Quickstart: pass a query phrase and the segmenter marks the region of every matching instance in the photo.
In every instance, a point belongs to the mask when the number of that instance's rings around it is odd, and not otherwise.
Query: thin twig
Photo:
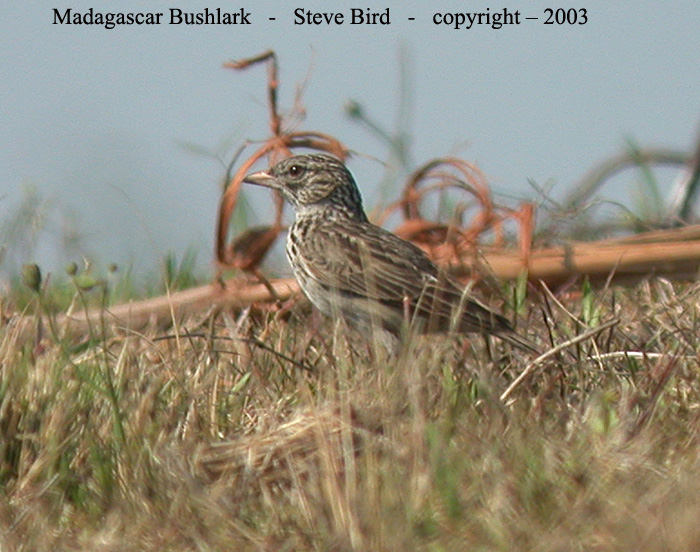
[[[639,351],[613,351],[611,352],[598,354],[584,358],[583,360],[594,361],[620,358],[629,359],[637,359],[641,360],[650,359],[658,359],[669,355],[666,353],[659,353]],[[694,360],[698,359],[698,355],[681,355],[676,358],[687,360]]]
[[[520,384],[540,365],[546,360],[572,345],[586,340],[615,325],[621,320],[614,318],[571,339],[556,346],[538,357],[529,363],[523,371],[509,386],[500,396],[500,401],[505,401]]]
[[[627,437],[630,439],[639,433],[639,432],[646,424],[650,419],[657,405],[662,392],[672,375],[678,365],[678,361],[681,356],[672,356],[663,368],[649,399],[647,403],[634,424],[628,432]]]
[[[212,335],[201,333],[184,333],[180,334],[172,334],[160,336],[153,338],[153,342],[169,339],[191,338],[212,339],[216,339],[230,341],[237,341],[250,344],[271,353],[281,359],[291,363],[293,365],[310,373],[315,373],[314,369],[274,349],[263,342],[255,338]]]

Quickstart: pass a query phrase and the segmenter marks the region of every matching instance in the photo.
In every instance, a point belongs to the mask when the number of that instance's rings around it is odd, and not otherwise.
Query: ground
[[[500,396],[534,358],[491,338],[412,339],[399,356],[390,356],[314,315],[302,300],[286,318],[264,308],[204,315],[132,331],[99,322],[83,333],[69,333],[37,295],[21,313],[12,297],[4,297],[0,336],[0,535],[3,550],[357,550],[380,551],[516,550],[675,551],[700,549],[700,481],[698,344],[699,286],[655,279],[628,286],[552,295],[532,289],[517,310],[503,305],[504,313],[545,351],[611,319],[619,323],[537,365],[504,401]]]

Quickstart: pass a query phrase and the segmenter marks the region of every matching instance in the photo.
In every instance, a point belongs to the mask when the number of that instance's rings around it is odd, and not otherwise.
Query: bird
[[[375,336],[389,350],[395,351],[407,326],[422,334],[455,332],[494,335],[525,352],[539,354],[538,346],[515,331],[509,321],[470,296],[467,289],[437,265],[417,246],[370,222],[364,210],[361,194],[352,173],[340,159],[326,153],[312,153],[288,157],[268,168],[245,176],[243,182],[277,190],[295,211],[295,219],[287,233],[286,254],[300,288],[316,308],[333,319],[341,318],[367,336]]]

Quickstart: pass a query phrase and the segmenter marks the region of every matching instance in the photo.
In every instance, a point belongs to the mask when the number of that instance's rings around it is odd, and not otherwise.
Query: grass
[[[616,317],[622,321],[615,328],[567,349],[534,371],[503,402],[500,397],[531,360],[497,342],[414,339],[399,356],[389,358],[328,322],[315,319],[303,303],[286,315],[262,308],[212,314],[136,330],[97,324],[80,336],[57,323],[57,312],[127,300],[137,292],[130,273],[75,268],[69,278],[27,288],[16,284],[0,300],[0,550],[35,551],[313,551],[561,551],[692,551],[700,549],[700,474],[698,350],[700,287],[653,280],[628,288],[595,289],[584,282],[578,295],[534,294],[523,279],[504,294],[521,330],[547,349]],[[0,259],[13,267],[32,255],[55,206],[28,188],[16,215],[5,224]],[[397,131],[385,132],[356,101],[347,113],[387,144],[391,153],[385,183],[410,170],[407,68],[404,63]],[[194,257],[190,252],[179,262],[170,255],[161,267],[168,290],[193,285]],[[547,230],[550,238],[581,218],[566,212]],[[653,175],[641,161],[643,193],[659,195]],[[81,248],[71,227],[61,239],[73,257]],[[591,192],[577,199],[588,205]]]
[[[401,356],[390,358],[310,315],[307,305],[298,305],[287,318],[260,308],[181,321],[172,327],[135,331],[95,327],[89,335],[68,335],[63,327],[31,333],[20,332],[10,298],[4,298],[0,331],[0,536],[3,550],[373,550],[596,550],[697,550],[700,543],[700,461],[698,437],[698,287],[653,280],[631,288],[593,290],[554,300],[518,290],[519,327],[540,343],[561,342],[585,330],[576,318],[594,325],[615,315],[623,320],[617,327],[566,351],[534,373],[503,404],[498,397],[530,360],[493,339],[488,348],[479,337],[465,344],[433,339],[414,339]],[[645,355],[610,355],[598,361],[588,357],[625,350],[649,353]],[[27,308],[42,313],[37,297]]]

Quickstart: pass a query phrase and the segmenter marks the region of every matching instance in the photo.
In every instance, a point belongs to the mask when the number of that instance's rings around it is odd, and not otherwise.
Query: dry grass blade
[[[632,426],[629,431],[628,437],[631,438],[638,434],[642,429],[650,420],[664,389],[668,383],[672,375],[679,365],[682,355],[674,355],[665,359],[665,364],[656,367],[658,368],[654,371],[658,373],[651,395],[642,411],[636,421]],[[634,400],[635,402],[640,400],[638,393]]]
[[[648,149],[635,152],[626,152],[609,158],[598,164],[586,173],[583,178],[572,186],[569,195],[562,203],[565,210],[574,210],[589,200],[592,195],[610,178],[622,170],[642,164],[682,165],[688,162],[689,154],[674,150],[662,149]]]
[[[500,400],[505,402],[508,398],[519,385],[534,372],[536,368],[543,364],[544,361],[554,356],[560,352],[573,345],[589,339],[597,335],[603,331],[616,325],[619,323],[619,319],[615,318],[606,322],[579,335],[556,346],[529,362],[525,369],[520,373],[500,396]]]
[[[250,337],[232,337],[228,336],[212,335],[201,333],[188,332],[176,335],[164,335],[151,339],[154,343],[159,341],[173,339],[187,339],[196,338],[210,340],[216,340],[239,341],[253,345],[263,350],[271,353],[277,357],[303,370],[312,373],[316,370],[280,352],[258,339]]]
[[[699,481],[697,418],[700,390],[692,339],[698,328],[698,287],[666,284],[614,290],[615,305],[597,297],[603,320],[612,314],[624,317],[624,327],[597,341],[594,352],[604,359],[593,366],[583,357],[575,366],[554,349],[536,367],[520,355],[501,355],[501,342],[460,348],[433,338],[420,342],[401,358],[382,358],[326,322],[311,333],[307,310],[299,309],[287,320],[242,315],[234,323],[228,312],[183,320],[165,338],[153,325],[142,332],[119,332],[77,345],[61,325],[59,341],[44,340],[41,352],[21,337],[14,322],[0,319],[0,454],[2,459],[0,509],[1,547],[13,550],[268,550],[557,550],[575,547],[610,552],[696,549]],[[547,317],[553,329],[575,327],[580,301],[561,296],[562,308],[551,309]],[[508,409],[492,393],[525,369],[519,387],[504,396]],[[631,342],[644,342],[650,354],[613,355]],[[560,348],[604,330],[609,322],[581,335]],[[546,330],[531,323],[527,330],[541,341]]]
[[[236,479],[248,477],[262,485],[276,490],[268,494],[279,494],[278,490],[290,487],[291,479],[290,469],[294,471],[294,477],[306,478],[319,470],[319,454],[326,450],[342,451],[342,442],[338,440],[344,431],[349,431],[353,436],[355,448],[360,447],[361,437],[369,434],[368,430],[343,419],[337,411],[310,411],[298,413],[291,419],[273,428],[267,428],[264,434],[243,436],[239,439],[219,442],[202,447],[193,458],[193,464],[196,470],[204,473],[211,479],[227,478],[233,493],[236,487]],[[332,464],[342,465],[342,457],[337,457]],[[334,441],[330,447],[328,441]]]

